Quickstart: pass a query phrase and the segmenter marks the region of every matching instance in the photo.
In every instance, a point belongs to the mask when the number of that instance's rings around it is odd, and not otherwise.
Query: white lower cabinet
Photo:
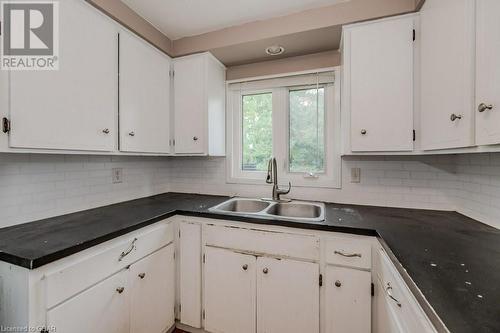
[[[215,333],[252,333],[309,332],[314,333],[319,331],[319,264],[284,259],[270,258],[238,253],[230,250],[207,247],[205,251],[205,307],[205,330]]]
[[[402,324],[394,312],[386,298],[385,291],[384,287],[380,281],[376,279],[375,284],[375,290],[374,294],[375,298],[374,305],[374,314],[373,327],[372,331],[375,333],[399,333],[404,331]]]
[[[121,271],[55,307],[47,312],[47,327],[55,327],[57,332],[64,333],[94,332],[99,333],[162,333],[174,325],[175,285],[174,245],[171,244],[125,268]]]
[[[256,326],[256,258],[253,256],[234,252],[229,250],[207,247],[205,250],[205,256],[204,277],[205,281],[204,288],[204,304],[205,330],[214,333],[255,333]]]
[[[174,325],[175,321],[174,311],[175,303],[175,270],[174,245],[171,244],[130,266],[129,276],[130,296],[130,332],[135,333],[162,333]]]
[[[179,317],[180,323],[197,328],[201,328],[201,317],[202,299],[201,301],[202,287],[201,232],[201,225],[197,223],[190,223],[187,221],[181,221],[179,224],[179,239],[181,240],[179,246],[179,255],[178,259],[179,275],[178,287],[179,301],[182,306],[179,310]]]
[[[346,332],[367,333],[371,332],[371,272],[328,265],[325,271],[325,307],[327,311],[325,315],[327,333],[341,333]]]
[[[437,317],[431,322],[414,294],[378,242],[371,237],[271,226],[266,226],[191,217],[175,217],[151,225],[33,270],[27,269],[0,261],[0,326],[42,327],[62,333],[165,333],[175,325],[175,309],[178,304],[179,328],[189,332],[229,333],[400,333],[434,333]],[[374,298],[371,293],[374,281]]]
[[[88,332],[101,333],[118,333],[129,332],[129,301],[130,301],[128,284],[128,271],[124,270],[103,281],[61,304],[51,309],[47,313],[47,327],[55,327],[59,333],[84,333]]]
[[[375,314],[373,331],[376,333],[408,332],[409,333],[432,333],[437,332],[435,328],[393,264],[383,249],[376,252],[377,264],[374,274],[374,280],[376,284],[375,291]]]
[[[319,265],[315,263],[265,257],[258,257],[257,265],[257,333],[279,333],[283,332],[292,333],[300,333],[304,332],[319,333]]]

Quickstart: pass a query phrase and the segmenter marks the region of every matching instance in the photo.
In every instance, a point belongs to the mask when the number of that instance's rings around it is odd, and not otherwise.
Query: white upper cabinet
[[[465,147],[474,145],[474,43],[474,0],[427,0],[421,11],[421,31],[420,35],[421,51],[421,149],[426,150]],[[492,61],[499,62],[494,57],[493,52],[500,50],[496,41],[496,49],[489,45],[487,51],[491,57]],[[493,67],[489,67],[494,63],[488,62],[484,71],[499,71]],[[488,29],[493,30],[496,20],[496,16],[494,21],[489,23]],[[498,32],[489,31],[486,38]],[[489,80],[487,84],[493,83]]]
[[[203,53],[174,59],[174,104],[175,152],[179,154],[196,154],[218,156],[225,156],[225,67],[209,53]]]
[[[120,136],[119,141],[120,151],[152,153],[170,153],[170,74],[171,59],[148,43],[140,38],[126,31],[122,31],[120,35],[119,48],[119,62],[120,72],[119,87],[120,91],[119,118]]]
[[[350,133],[350,151],[355,152],[396,151],[413,151],[413,91],[414,49],[413,34],[415,15],[404,16],[348,26],[344,28],[342,58],[343,56],[342,111],[350,121],[350,126],[344,123]]]
[[[102,151],[111,151],[116,149],[117,127],[116,128],[118,90],[117,69],[117,26],[113,21],[84,1],[78,0],[59,1],[59,70],[49,71],[12,71],[10,79],[10,111],[11,129],[9,142],[10,147]]]
[[[500,9],[500,1],[496,0],[477,0],[477,6],[476,10],[477,16],[476,20],[477,24],[476,33],[476,141],[478,145],[500,144],[500,21],[499,17]]]

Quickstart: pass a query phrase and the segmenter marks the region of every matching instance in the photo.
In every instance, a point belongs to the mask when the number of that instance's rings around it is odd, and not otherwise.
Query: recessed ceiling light
[[[269,55],[273,56],[283,54],[285,50],[284,47],[283,47],[279,45],[274,45],[267,47],[265,50],[265,52]]]

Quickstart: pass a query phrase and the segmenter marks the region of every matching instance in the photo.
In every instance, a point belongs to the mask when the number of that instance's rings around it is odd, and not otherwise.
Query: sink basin
[[[216,206],[210,208],[209,210],[216,213],[231,215],[235,215],[253,217],[282,220],[300,221],[309,222],[319,222],[324,220],[324,204],[320,203],[299,201],[292,201],[287,203],[270,201],[258,199],[242,198],[232,198]]]
[[[217,205],[217,210],[231,212],[252,213],[256,213],[262,211],[271,205],[271,203],[265,201],[253,199],[231,199],[218,206]]]
[[[313,204],[307,203],[295,203],[277,203],[271,207],[267,212],[268,214],[272,215],[288,217],[297,218],[307,218],[316,219],[320,217],[322,213],[322,207]]]

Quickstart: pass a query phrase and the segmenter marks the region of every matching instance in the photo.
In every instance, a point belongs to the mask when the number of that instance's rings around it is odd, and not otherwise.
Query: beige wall
[[[173,57],[173,44],[171,40],[152,25],[119,0],[85,0],[128,28],[136,33],[155,46],[169,55]]]
[[[291,34],[305,31],[377,18],[415,11],[415,0],[351,0],[346,2],[289,15],[245,24],[190,37],[182,38],[174,41],[174,52],[176,56],[245,43],[262,39]]]
[[[234,80],[238,79],[286,73],[297,72],[308,70],[338,66],[340,65],[340,53],[337,51],[328,51],[318,53],[275,60],[243,65],[230,67],[227,69],[226,76],[227,80]]]

